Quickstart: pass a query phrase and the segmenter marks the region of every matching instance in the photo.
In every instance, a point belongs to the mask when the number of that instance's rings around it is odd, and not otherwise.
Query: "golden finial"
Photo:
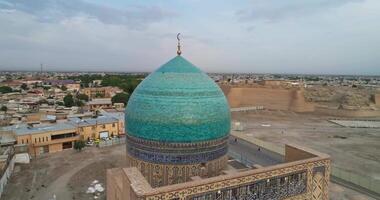
[[[181,51],[180,40],[179,35],[180,37],[180,33],[178,33],[177,36],[178,43],[177,48],[177,55],[181,55],[182,52]]]

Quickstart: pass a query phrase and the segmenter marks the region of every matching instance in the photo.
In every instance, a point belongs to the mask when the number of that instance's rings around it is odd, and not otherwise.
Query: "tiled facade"
[[[294,145],[286,145],[285,154],[285,160],[291,161],[267,167],[243,171],[239,171],[218,176],[204,179],[199,178],[183,183],[153,188],[143,176],[137,168],[112,169],[107,171],[107,200],[120,200],[124,199],[135,200],[207,200],[221,199],[226,200],[234,199],[238,200],[259,199],[290,199],[298,200],[302,199],[317,200],[328,200],[328,191],[330,168],[330,158],[326,155]]]

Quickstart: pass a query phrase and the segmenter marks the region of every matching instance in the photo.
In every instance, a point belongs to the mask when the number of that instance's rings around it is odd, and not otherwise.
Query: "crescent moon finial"
[[[180,33],[178,33],[177,36],[178,43],[177,48],[177,55],[181,55],[182,52],[181,51],[180,40],[179,35],[180,37]]]

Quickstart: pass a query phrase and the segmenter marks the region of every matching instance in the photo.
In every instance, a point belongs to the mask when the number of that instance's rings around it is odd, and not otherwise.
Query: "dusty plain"
[[[243,133],[262,140],[280,145],[287,143],[292,143],[305,146],[330,155],[331,156],[333,165],[348,171],[356,173],[363,176],[369,176],[375,178],[380,179],[380,128],[353,128],[345,127],[329,122],[328,119],[337,119],[333,117],[319,116],[311,114],[300,114],[291,112],[277,111],[250,111],[248,112],[233,112],[233,121],[238,121],[242,123],[244,128]],[[380,120],[373,117],[371,120]]]

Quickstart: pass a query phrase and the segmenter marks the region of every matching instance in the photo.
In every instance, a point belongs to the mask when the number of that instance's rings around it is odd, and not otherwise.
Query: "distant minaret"
[[[41,62],[40,67],[40,73],[42,76],[43,70],[43,64]]]

